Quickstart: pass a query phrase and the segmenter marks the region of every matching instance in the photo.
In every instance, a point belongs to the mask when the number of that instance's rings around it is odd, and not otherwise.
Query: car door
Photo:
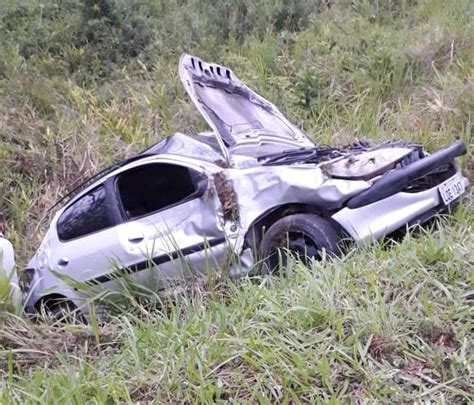
[[[227,256],[226,241],[216,214],[216,196],[208,188],[208,177],[204,174],[183,165],[154,162],[132,168],[117,175],[115,182],[116,193],[124,220],[117,228],[122,249],[135,257],[135,262],[128,265],[129,274],[134,274],[141,284],[155,291],[163,289],[176,282],[223,266]]]
[[[114,287],[109,276],[116,268],[120,268],[123,263],[130,263],[135,259],[132,254],[122,249],[119,238],[119,234],[116,227],[120,220],[117,215],[118,209],[116,200],[111,194],[110,182],[106,182],[95,187],[67,206],[58,219],[57,223],[58,247],[50,250],[50,267],[55,273],[79,282],[86,282],[91,285],[106,283],[109,289]]]

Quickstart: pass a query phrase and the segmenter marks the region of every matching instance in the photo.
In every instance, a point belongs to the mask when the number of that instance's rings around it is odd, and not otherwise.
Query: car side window
[[[122,205],[125,214],[128,219],[132,219],[156,212],[172,206],[191,198],[197,191],[197,183],[198,179],[203,177],[198,172],[182,166],[167,164],[157,163],[155,164],[149,164],[131,169],[123,173],[118,176],[117,184],[118,192]]]
[[[113,226],[113,222],[106,201],[106,192],[104,186],[99,186],[75,202],[65,210],[58,220],[57,227],[58,235],[60,240],[66,241],[81,237],[104,229]]]

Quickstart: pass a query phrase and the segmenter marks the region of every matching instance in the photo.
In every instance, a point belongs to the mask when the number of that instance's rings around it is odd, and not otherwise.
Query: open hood
[[[225,159],[230,163],[232,154],[238,154],[256,157],[304,147],[315,147],[314,143],[299,129],[288,121],[274,105],[253,91],[240,81],[230,69],[216,64],[207,63],[191,55],[183,54],[180,59],[179,68],[180,78],[187,92],[214,132]]]

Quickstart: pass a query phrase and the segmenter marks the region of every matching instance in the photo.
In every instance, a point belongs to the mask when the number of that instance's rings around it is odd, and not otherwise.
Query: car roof
[[[52,210],[60,205],[67,206],[69,202],[75,200],[99,182],[119,169],[129,165],[134,162],[138,163],[132,167],[137,166],[145,159],[161,156],[170,158],[174,157],[173,163],[177,163],[180,161],[184,164],[192,165],[197,163],[201,163],[199,167],[206,168],[210,171],[216,171],[220,168],[222,157],[208,141],[208,137],[204,134],[192,136],[176,133],[152,145],[146,149],[132,156],[117,162],[103,169],[85,180],[80,184],[57,201],[49,210]]]

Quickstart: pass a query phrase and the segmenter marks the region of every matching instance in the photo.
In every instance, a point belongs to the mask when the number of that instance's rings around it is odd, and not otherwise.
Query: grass
[[[362,402],[366,400],[396,403],[420,400],[450,403],[466,403],[472,399],[472,358],[470,332],[472,328],[472,228],[466,225],[466,211],[460,211],[454,219],[442,220],[439,227],[406,237],[400,242],[390,246],[378,245],[361,250],[354,250],[341,260],[315,263],[308,269],[297,263],[291,263],[284,277],[231,280],[222,279],[206,284],[194,284],[163,311],[150,310],[131,302],[128,312],[118,314],[105,326],[31,325],[27,321],[12,317],[0,334],[4,349],[0,354],[3,372],[3,401],[84,402],[93,399],[98,402],[195,402],[208,403],[217,401],[280,402]],[[456,240],[456,244],[447,244],[446,240]]]
[[[472,114],[474,110],[472,4],[468,1],[339,1],[329,9],[323,2],[283,2],[264,0],[252,6],[229,8],[223,0],[209,14],[204,3],[195,1],[159,3],[142,0],[132,3],[108,0],[109,20],[82,12],[85,0],[26,2],[7,0],[0,5],[0,173],[0,209],[6,213],[20,269],[37,246],[51,217],[48,208],[63,194],[97,170],[177,130],[192,133],[206,128],[185,96],[177,76],[177,61],[181,50],[230,66],[243,80],[273,102],[317,142],[343,145],[362,138],[377,141],[400,138],[422,143],[431,152],[459,137],[468,145],[468,155],[461,159],[462,170],[474,181]],[[472,403],[472,287],[474,279],[472,191],[453,217],[440,220],[436,228],[411,233],[401,240],[353,250],[339,261],[315,263],[310,269],[292,262],[284,277],[230,280],[223,276],[192,284],[162,311],[153,310],[130,297],[128,311],[116,312],[106,325],[35,324],[6,310],[9,305],[2,284],[0,343],[0,398],[3,403],[217,402],[406,403],[421,402]],[[106,47],[100,35],[112,38]],[[93,27],[97,36],[91,38],[89,28]]]

